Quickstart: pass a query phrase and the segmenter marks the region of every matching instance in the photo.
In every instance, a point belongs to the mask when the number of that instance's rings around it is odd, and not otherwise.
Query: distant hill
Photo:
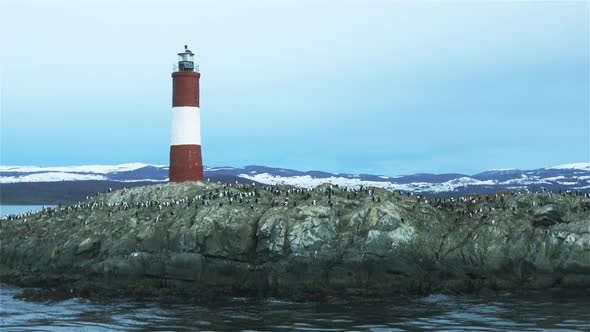
[[[247,166],[242,168],[224,167],[205,167],[205,178],[213,182],[233,183],[237,181],[241,183],[276,184],[288,184],[303,187],[313,187],[327,182],[347,187],[373,186],[395,191],[416,192],[431,196],[459,196],[471,194],[484,194],[507,190],[522,190],[539,191],[545,189],[553,191],[564,190],[590,192],[590,163],[577,163],[530,170],[507,169],[503,170],[492,170],[472,175],[456,173],[434,174],[425,173],[397,176],[333,173],[318,171],[303,171],[263,166]],[[155,184],[167,181],[169,167],[137,163],[116,165],[99,165],[52,167],[18,166],[0,166],[0,203],[5,204],[50,204],[75,202],[100,192],[105,192],[110,188],[114,189]]]

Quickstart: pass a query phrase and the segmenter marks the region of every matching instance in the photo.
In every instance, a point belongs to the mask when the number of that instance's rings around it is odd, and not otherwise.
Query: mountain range
[[[454,173],[432,174],[428,173],[394,176],[359,174],[332,173],[320,171],[301,171],[290,169],[261,166],[229,167],[204,167],[205,178],[210,181],[230,183],[285,184],[310,188],[327,182],[347,187],[374,186],[394,191],[415,192],[430,196],[459,196],[473,194],[486,194],[500,191],[515,190],[542,191],[540,190],[590,192],[590,163],[576,163],[529,170],[511,169],[492,170],[472,175]],[[168,167],[138,163],[116,165],[96,165],[53,167],[21,166],[0,166],[0,200],[2,204],[55,204],[59,202],[74,202],[110,188],[114,189],[166,182],[168,178]]]

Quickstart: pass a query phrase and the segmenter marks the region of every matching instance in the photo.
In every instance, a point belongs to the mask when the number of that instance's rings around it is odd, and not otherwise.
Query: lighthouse
[[[199,94],[199,84],[200,74],[197,66],[194,62],[194,54],[185,46],[184,52],[178,53],[178,62],[177,66],[172,74],[173,88],[172,95],[172,129],[170,155],[169,176],[169,181],[174,182],[195,181],[203,179],[203,168],[201,146],[200,121]]]

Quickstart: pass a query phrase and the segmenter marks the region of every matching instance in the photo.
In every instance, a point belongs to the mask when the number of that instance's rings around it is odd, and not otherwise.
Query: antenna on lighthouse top
[[[184,45],[185,52],[187,49],[187,45]]]

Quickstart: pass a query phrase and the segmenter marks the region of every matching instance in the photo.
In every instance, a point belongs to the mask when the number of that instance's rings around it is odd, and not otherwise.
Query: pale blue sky
[[[6,0],[0,2],[1,142],[1,165],[69,165],[138,162],[168,164],[171,114],[171,70],[177,54],[186,43],[196,53],[201,70],[202,141],[205,165],[211,166],[255,164],[309,170],[396,175],[421,172],[455,172],[472,173],[495,168],[535,168],[573,162],[589,161],[590,107],[589,2],[501,1],[272,1],[46,1]]]

